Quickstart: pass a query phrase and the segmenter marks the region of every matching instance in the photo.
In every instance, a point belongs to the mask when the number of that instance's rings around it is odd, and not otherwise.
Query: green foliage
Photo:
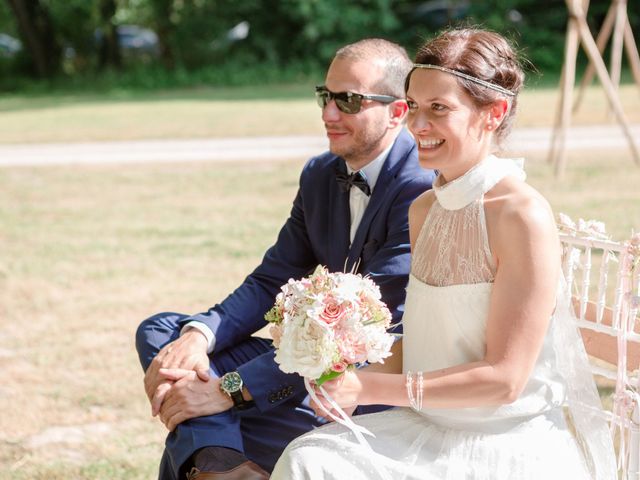
[[[52,90],[59,92],[88,91],[103,92],[122,89],[135,91],[193,87],[271,85],[286,83],[291,84],[316,84],[324,78],[325,70],[314,63],[308,64],[302,61],[282,67],[267,63],[248,65],[233,61],[219,66],[212,66],[191,70],[181,67],[168,70],[159,65],[151,66],[142,65],[120,71],[111,69],[100,72],[89,71],[84,73],[59,77],[45,81],[10,75],[3,75],[2,62],[0,62],[0,91],[9,92],[21,91],[26,93],[37,94],[47,93]]]
[[[63,2],[50,2],[51,14],[54,19],[58,38],[68,59],[65,66],[69,73],[86,70],[94,66],[95,44],[94,31],[97,27],[96,9],[92,2],[67,0]]]
[[[8,2],[0,2],[0,31],[17,37],[17,32],[16,25],[14,21],[13,15],[7,3]]]
[[[328,63],[337,49],[346,44],[365,37],[374,36],[391,36],[401,26],[398,18],[392,8],[392,2],[388,0],[362,0],[350,2],[344,2],[309,0],[286,0],[283,4],[294,22],[299,26],[299,36],[301,41],[296,42],[291,52],[296,57],[302,58],[306,56],[316,58],[323,63]]]
[[[419,0],[242,0],[115,0],[117,9],[110,22],[118,25],[132,24],[151,29],[159,36],[159,55],[125,57],[122,69],[117,72],[100,72],[95,34],[105,21],[99,13],[100,0],[40,0],[50,11],[56,31],[56,37],[66,53],[62,77],[44,85],[120,85],[149,88],[206,84],[226,85],[236,83],[286,81],[323,72],[338,47],[361,38],[379,36],[404,44],[411,56],[423,41],[449,25],[467,24],[487,27],[509,36],[540,72],[556,77],[562,65],[567,15],[565,3],[559,0],[488,0],[481,2],[466,0],[433,1]],[[20,77],[23,71],[20,59],[0,58],[0,90],[20,88],[33,82]],[[594,33],[598,31],[610,5],[609,1],[591,1],[589,23]],[[18,35],[12,12],[3,1],[0,5],[0,32]],[[231,38],[230,30],[242,22],[248,22],[250,32],[246,38]],[[628,7],[632,29],[640,29],[640,10]],[[582,53],[579,59],[582,66],[587,62]]]
[[[506,34],[519,48],[523,56],[527,59],[540,71],[559,71],[562,65],[567,13],[565,4],[556,0],[521,0],[516,2],[507,0],[489,0],[480,4],[476,3],[471,7],[471,17],[491,29]]]
[[[523,55],[541,72],[559,74],[564,60],[564,48],[568,16],[567,8],[565,2],[556,0],[487,0],[482,2],[472,2],[469,12],[471,20],[508,36],[518,45]],[[589,8],[588,21],[591,30],[595,38],[600,29],[612,1],[592,1]],[[640,16],[638,11],[633,9],[629,1],[628,12],[633,31],[640,29]],[[578,58],[578,68],[584,68],[588,60],[581,49]]]

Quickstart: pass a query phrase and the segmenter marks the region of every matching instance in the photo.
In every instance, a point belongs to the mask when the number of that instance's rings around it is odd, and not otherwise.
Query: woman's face
[[[487,156],[490,152],[492,135],[487,128],[490,108],[479,110],[469,95],[459,86],[455,76],[441,71],[417,68],[411,75],[407,96],[409,106],[408,127],[415,139],[418,146],[420,164],[425,168],[438,169],[446,181],[450,181],[460,176]]]

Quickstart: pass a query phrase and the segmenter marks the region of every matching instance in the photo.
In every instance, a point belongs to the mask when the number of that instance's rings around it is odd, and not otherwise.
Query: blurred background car
[[[438,29],[451,23],[465,18],[471,5],[470,0],[429,0],[421,3],[411,9],[411,17],[414,22],[434,29]]]
[[[9,35],[4,33],[0,33],[0,57],[7,58],[13,58],[16,54],[22,50],[22,42],[19,40]]]
[[[155,59],[159,54],[159,44],[157,35],[153,30],[136,25],[119,25],[117,29],[118,40],[121,51],[124,55],[136,55],[149,56]]]
[[[160,53],[160,48],[157,34],[153,30],[137,25],[126,24],[116,26],[118,44],[120,53],[124,59],[136,59],[149,60],[158,58]],[[99,50],[104,47],[105,36],[101,29],[96,29],[94,33],[95,42]]]

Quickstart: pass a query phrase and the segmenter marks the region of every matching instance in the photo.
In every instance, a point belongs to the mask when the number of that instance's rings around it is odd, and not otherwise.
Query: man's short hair
[[[410,60],[406,51],[402,46],[384,39],[376,38],[368,38],[345,46],[339,49],[335,55],[335,59],[343,59],[372,62],[377,61],[383,66],[383,75],[375,84],[376,92],[366,92],[393,96],[399,98],[405,98],[404,88],[405,80],[412,67],[412,61]]]

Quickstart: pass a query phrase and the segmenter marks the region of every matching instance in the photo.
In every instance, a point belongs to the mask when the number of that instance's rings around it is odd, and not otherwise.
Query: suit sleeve
[[[275,355],[275,349],[257,357],[239,367],[238,371],[252,396],[256,407],[261,412],[265,412],[282,403],[295,397],[301,400],[306,396],[306,391],[303,378],[297,374],[288,374],[281,371],[274,359]]]

